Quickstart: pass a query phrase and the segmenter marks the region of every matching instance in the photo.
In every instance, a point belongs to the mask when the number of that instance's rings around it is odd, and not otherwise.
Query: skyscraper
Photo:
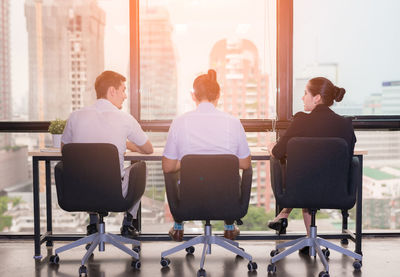
[[[56,118],[66,119],[71,111],[90,104],[96,98],[93,87],[95,78],[104,70],[104,36],[105,14],[99,7],[96,0],[73,0],[69,1],[55,0],[25,0],[25,13],[27,25],[29,53],[29,120],[52,120]]]
[[[215,43],[210,54],[210,68],[217,70],[217,78],[221,88],[221,93],[219,103],[221,109],[239,118],[264,118],[268,117],[268,108],[269,104],[268,95],[268,76],[263,74],[260,68],[258,51],[254,43],[246,39],[229,40],[224,39]],[[253,176],[253,186],[255,190],[252,194],[250,203],[259,206],[264,206],[266,210],[270,210],[271,188],[269,184],[269,163],[261,162],[256,162],[256,170]],[[259,133],[247,133],[248,141],[250,146],[266,146],[266,137]]]
[[[141,113],[140,115],[142,120],[160,119],[174,119],[177,113],[177,69],[175,53],[172,37],[172,27],[168,11],[164,8],[157,6],[146,6],[141,7],[140,22],[140,71]],[[161,203],[165,195],[164,189],[165,187],[163,173],[160,162],[148,164],[147,186],[146,190],[151,194],[154,201],[142,201],[142,211],[152,211],[144,214],[157,214],[157,212],[162,212],[166,216],[166,220],[170,220],[167,207],[164,211],[159,211],[156,203]],[[149,138],[154,146],[164,146],[167,134],[165,133],[150,133]]]
[[[177,69],[176,60],[172,38],[172,28],[168,12],[165,8],[157,7],[144,7],[140,16],[140,69],[141,103],[141,119],[145,120],[152,119],[171,119],[175,118],[177,111]]]
[[[384,81],[386,82],[382,82],[382,99],[381,110],[382,114],[387,115],[395,115],[399,114],[400,110],[400,81]]]
[[[11,120],[11,89],[10,48],[10,19],[9,12],[10,14],[9,0],[2,0],[0,3],[0,120]],[[0,134],[0,148],[10,143],[8,134]]]

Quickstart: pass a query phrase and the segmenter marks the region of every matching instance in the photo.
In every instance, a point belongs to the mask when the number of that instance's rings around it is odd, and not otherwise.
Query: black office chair
[[[276,200],[280,207],[291,208],[308,208],[312,217],[310,236],[277,245],[275,250],[271,251],[271,262],[268,266],[268,272],[276,272],[275,262],[306,246],[310,247],[310,255],[315,257],[317,252],[326,270],[319,273],[319,277],[329,277],[329,266],[326,259],[330,255],[329,248],[356,259],[353,264],[355,269],[361,269],[362,256],[325,240],[317,236],[317,228],[315,224],[315,218],[317,210],[322,208],[348,210],[354,206],[356,198],[356,189],[361,179],[361,172],[359,159],[350,157],[346,140],[339,138],[317,138],[297,137],[290,139],[287,145],[287,155],[286,164],[282,164],[279,160],[272,158],[270,163],[271,175],[271,183]],[[280,248],[291,247],[279,253]],[[321,250],[320,246],[328,247]]]
[[[105,225],[103,219],[110,212],[126,212],[131,206],[139,201],[144,192],[146,179],[146,164],[143,162],[136,162],[130,172],[128,193],[125,198],[122,196],[120,162],[116,145],[104,143],[72,143],[64,145],[62,152],[62,161],[57,164],[55,168],[55,176],[58,200],[60,207],[65,210],[71,212],[77,212],[77,211],[98,213],[100,218],[98,229],[98,233],[92,234],[76,241],[56,249],[54,255],[50,257],[50,262],[58,264],[59,260],[58,254],[65,251],[81,245],[88,244],[87,251],[82,259],[79,271],[80,275],[86,275],[87,271],[85,264],[97,246],[99,246],[99,251],[105,251],[105,242],[113,244],[116,247],[130,255],[134,258],[131,265],[136,269],[140,268],[140,264],[138,252],[140,249],[140,243],[139,241],[108,233],[105,233]],[[135,252],[121,243],[132,244]]]
[[[248,269],[252,271],[257,269],[257,264],[252,261],[252,257],[241,249],[238,243],[223,237],[213,236],[210,220],[238,220],[246,215],[249,203],[252,179],[252,168],[243,171],[241,180],[239,170],[239,161],[237,157],[233,155],[185,155],[181,161],[181,169],[179,173],[172,173],[164,174],[165,178],[166,190],[169,206],[175,221],[196,220],[206,220],[204,235],[196,237],[173,248],[161,253],[161,265],[166,268],[170,262],[167,256],[184,249],[189,253],[193,253],[194,249],[193,245],[200,244],[204,244],[203,249],[198,276],[205,276],[206,272],[203,268],[206,253],[211,255],[211,244],[216,244],[236,254],[249,260]]]

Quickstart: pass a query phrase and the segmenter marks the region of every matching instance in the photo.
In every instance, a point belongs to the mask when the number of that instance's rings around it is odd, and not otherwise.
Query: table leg
[[[51,165],[49,160],[46,160],[45,164],[46,168],[46,208],[47,228],[47,233],[51,235],[52,235],[52,203],[51,184]],[[46,246],[53,246],[53,242],[51,241],[46,241]]]
[[[357,194],[356,207],[356,243],[355,252],[361,255],[362,255],[361,245],[362,243],[362,193],[363,185],[362,187],[363,167],[363,156],[361,155],[359,156],[358,156],[360,163],[360,180],[358,180]]]
[[[38,259],[39,260],[42,258],[41,253],[40,246],[41,248],[40,239],[40,212],[39,191],[39,162],[37,158],[33,156],[32,160],[33,170],[33,198],[34,220],[34,259]]]

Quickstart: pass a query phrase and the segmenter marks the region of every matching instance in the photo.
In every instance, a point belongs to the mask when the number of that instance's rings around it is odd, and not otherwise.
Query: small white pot
[[[61,140],[62,134],[52,134],[53,146],[55,148],[60,148],[61,146]]]

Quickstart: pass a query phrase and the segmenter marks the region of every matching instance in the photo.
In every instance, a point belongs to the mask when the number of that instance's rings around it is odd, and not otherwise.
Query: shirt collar
[[[120,110],[112,104],[109,100],[101,98],[102,99],[97,99],[95,103],[95,107],[104,110]]]
[[[200,112],[211,112],[216,110],[215,106],[213,106],[215,105],[209,102],[203,102],[198,105],[196,110]]]

